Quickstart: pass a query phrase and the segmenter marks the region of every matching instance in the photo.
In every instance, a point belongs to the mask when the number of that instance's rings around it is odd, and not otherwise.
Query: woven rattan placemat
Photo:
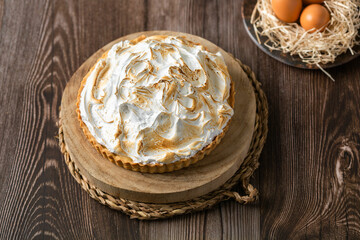
[[[253,202],[258,198],[258,191],[249,182],[250,178],[259,165],[258,159],[265,142],[268,130],[268,107],[266,97],[261,88],[261,84],[256,79],[255,75],[249,67],[237,60],[240,65],[248,77],[253,86],[256,98],[256,115],[254,132],[249,151],[244,161],[238,171],[226,183],[216,190],[204,195],[188,201],[164,204],[154,204],[135,201],[122,198],[118,198],[104,192],[88,181],[81,173],[68,153],[63,134],[63,130],[60,118],[59,127],[59,145],[71,174],[84,190],[89,193],[90,197],[107,206],[113,209],[121,211],[133,218],[147,220],[151,220],[163,218],[167,218],[196,211],[199,211],[213,207],[217,203],[233,198],[238,202],[242,204]],[[230,190],[239,182],[247,195],[241,195],[237,192]]]

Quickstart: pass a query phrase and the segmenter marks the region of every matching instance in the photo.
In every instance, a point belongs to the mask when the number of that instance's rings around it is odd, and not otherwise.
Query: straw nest
[[[323,32],[317,31],[313,33],[306,31],[297,23],[285,23],[279,20],[275,15],[271,6],[271,0],[258,0],[253,12],[251,19],[258,41],[260,42],[259,35],[269,38],[264,44],[271,50],[278,50],[291,55],[297,55],[301,58],[303,62],[316,65],[320,68],[320,64],[325,64],[334,62],[336,57],[348,50],[354,55],[353,47],[359,44],[360,12],[360,0],[330,0],[324,1],[324,5],[328,10],[331,16],[330,22],[328,26]]]

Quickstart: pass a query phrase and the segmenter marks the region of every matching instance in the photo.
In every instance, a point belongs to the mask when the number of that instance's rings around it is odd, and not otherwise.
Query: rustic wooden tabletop
[[[139,0],[125,1],[109,0],[103,1],[43,0],[33,1],[11,0],[0,0],[0,149],[0,239],[237,239],[360,239],[360,58],[340,67],[328,70],[337,82],[332,82],[320,71],[303,70],[290,67],[276,61],[259,50],[246,34],[241,17],[241,0]],[[255,205],[243,206],[233,201],[224,202],[210,210],[160,221],[143,221],[133,220],[92,200],[70,175],[59,150],[56,136],[61,96],[67,82],[78,67],[95,51],[109,42],[121,36],[138,31],[163,29],[191,33],[208,39],[231,53],[253,69],[262,85],[269,102],[269,136],[260,160],[260,166],[251,182],[260,190],[261,200]]]

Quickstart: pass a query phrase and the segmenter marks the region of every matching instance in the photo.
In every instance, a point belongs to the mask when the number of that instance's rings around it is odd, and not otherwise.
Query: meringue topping
[[[147,38],[143,37],[134,41],[122,41],[114,45],[104,58],[100,59],[88,75],[80,96],[79,110],[81,118],[96,141],[104,146],[110,151],[121,156],[130,158],[133,162],[146,164],[157,163],[169,163],[193,156],[213,141],[216,136],[220,134],[234,113],[228,102],[230,94],[230,86],[231,80],[226,66],[220,53],[214,54],[207,51],[203,46],[194,43],[183,37],[165,36],[153,36]]]

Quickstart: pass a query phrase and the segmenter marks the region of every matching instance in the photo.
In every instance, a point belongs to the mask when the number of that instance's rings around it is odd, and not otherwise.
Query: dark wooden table
[[[322,72],[296,69],[277,62],[256,48],[246,33],[241,19],[240,0],[166,0],[98,1],[88,0],[76,1],[40,0],[36,1],[0,0],[0,167],[0,239],[219,239],[360,239],[360,58],[342,66],[329,70],[337,82],[330,81]],[[99,48],[118,37],[134,32],[161,29],[186,32],[202,36],[230,52],[252,68],[262,83],[269,102],[269,136],[260,160],[261,165],[253,180],[254,185],[260,190],[261,196],[259,203],[255,205],[243,206],[233,201],[223,202],[211,210],[159,221],[143,221],[133,220],[92,200],[71,177],[61,155],[56,138],[58,115],[62,93],[69,78],[82,63]]]

